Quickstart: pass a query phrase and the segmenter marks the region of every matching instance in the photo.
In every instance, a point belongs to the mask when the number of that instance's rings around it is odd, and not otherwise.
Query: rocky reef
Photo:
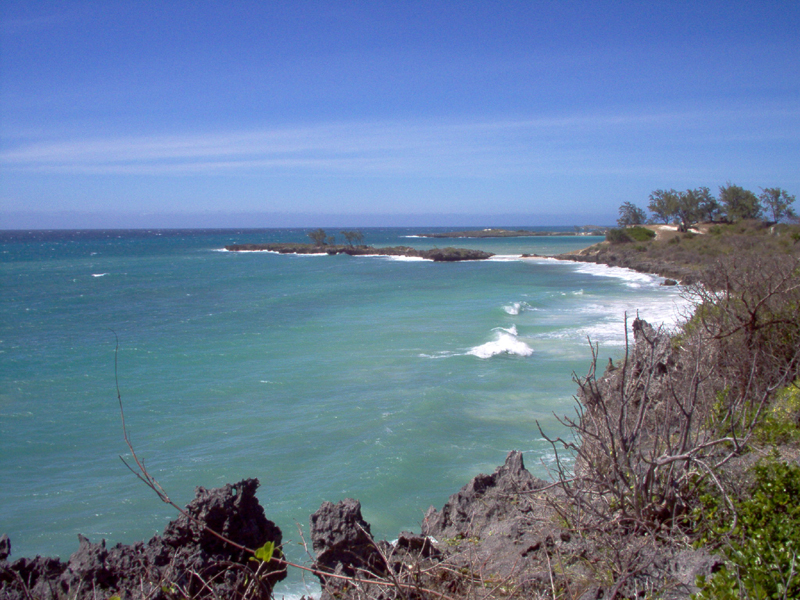
[[[478,250],[448,247],[425,250],[420,250],[405,246],[377,248],[369,246],[330,245],[322,245],[295,243],[273,243],[269,244],[238,244],[225,246],[225,250],[233,252],[244,252],[265,251],[286,254],[326,254],[331,255],[344,254],[352,256],[397,256],[426,259],[436,262],[452,262],[470,260],[485,260],[494,254]]]
[[[504,597],[536,597],[544,590],[574,585],[575,598],[586,600],[607,597],[609,590],[597,581],[596,571],[606,549],[565,526],[558,513],[559,490],[526,470],[521,452],[512,451],[493,474],[480,474],[452,496],[439,511],[432,506],[424,517],[421,534],[402,532],[394,542],[374,539],[357,500],[346,499],[334,504],[326,501],[310,518],[311,540],[316,558],[311,566],[323,586],[321,599],[354,598],[494,597],[501,591]],[[66,563],[52,557],[21,558],[9,563],[10,541],[4,536],[0,542],[0,599],[90,599],[101,597],[172,599],[177,598],[270,598],[274,584],[286,577],[285,565],[275,559],[259,570],[246,551],[227,544],[209,532],[209,528],[248,548],[257,548],[272,540],[278,548],[282,538],[280,529],[268,519],[254,494],[259,481],[251,479],[212,490],[198,488],[195,499],[185,508],[189,516],[181,515],[150,541],[106,548],[104,541],[96,544],[81,536],[79,548]],[[709,575],[720,561],[702,550],[647,547],[642,549],[648,566],[630,586],[652,579],[669,588],[665,598],[688,598],[698,575]]]

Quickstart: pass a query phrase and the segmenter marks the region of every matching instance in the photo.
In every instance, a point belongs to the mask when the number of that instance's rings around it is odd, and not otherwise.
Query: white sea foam
[[[526,302],[514,302],[510,304],[503,306],[503,310],[508,314],[514,316],[518,315],[522,312],[531,310],[535,310]]]
[[[499,331],[503,331],[511,335],[515,336],[519,335],[515,324],[513,324],[508,328],[498,327],[493,330]]]
[[[511,255],[495,255],[485,260],[491,261],[498,262],[503,262],[516,261],[522,258],[522,254],[515,254]]]
[[[233,254],[254,253],[280,254],[279,252],[271,250],[229,250],[226,248],[221,248],[213,250],[219,252],[229,252]]]
[[[574,270],[579,273],[583,273],[595,276],[616,278],[624,280],[629,287],[637,287],[660,285],[663,278],[654,275],[642,273],[625,268],[591,263],[575,263],[578,267]]]
[[[467,354],[483,358],[489,358],[501,354],[506,354],[522,356],[529,356],[533,353],[533,349],[524,342],[519,340],[517,336],[507,331],[497,331],[494,340],[470,349]]]
[[[414,262],[432,260],[420,257],[402,256],[387,255],[374,254],[370,255],[359,255],[365,257],[372,257],[383,258],[389,260],[405,262]]]
[[[107,275],[110,273],[101,273],[97,274],[92,274],[93,277],[102,277]]]
[[[313,257],[328,256],[327,252],[309,253],[284,253],[272,250],[242,250],[230,251],[224,248],[220,249],[216,249],[215,251],[222,252],[229,252],[233,254],[255,253],[270,254],[276,254],[288,256],[307,257]]]
[[[462,355],[457,353],[446,351],[443,351],[432,354],[420,353],[418,356],[422,358],[434,359],[438,359],[447,358],[455,356],[458,356]]]
[[[299,600],[304,597],[309,598],[316,599],[320,598],[322,591],[318,583],[310,581],[292,581],[288,582],[281,582],[276,585],[274,596],[283,598],[285,600]]]
[[[558,339],[590,340],[603,346],[623,346],[625,342],[625,331],[624,324],[626,314],[628,321],[628,335],[632,337],[632,322],[638,316],[656,327],[673,329],[686,317],[690,307],[688,301],[674,293],[670,299],[659,296],[647,298],[639,296],[610,299],[604,303],[588,303],[573,310],[578,320],[588,324],[568,327],[542,335],[543,338]]]

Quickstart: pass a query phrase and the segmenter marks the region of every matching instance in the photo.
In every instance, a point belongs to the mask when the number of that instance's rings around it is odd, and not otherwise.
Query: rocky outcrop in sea
[[[426,259],[436,262],[453,262],[469,260],[484,260],[491,257],[492,253],[479,250],[448,247],[425,250],[421,250],[405,246],[401,246],[378,248],[367,246],[331,245],[322,245],[295,243],[272,243],[270,244],[235,244],[226,246],[225,250],[233,252],[247,252],[264,251],[285,254],[326,254],[331,255],[344,254],[352,256],[395,256]]]

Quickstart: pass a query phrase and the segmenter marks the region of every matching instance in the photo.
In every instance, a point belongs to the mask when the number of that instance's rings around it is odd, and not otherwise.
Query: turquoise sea
[[[115,389],[114,360],[118,338],[119,382],[132,441],[151,472],[179,505],[192,500],[195,486],[213,487],[248,477],[260,478],[259,498],[268,517],[282,528],[289,558],[304,560],[298,526],[307,534],[309,516],[323,501],[357,497],[376,536],[393,538],[403,529],[416,531],[427,507],[441,505],[476,473],[493,471],[510,449],[523,449],[527,468],[545,478],[552,454],[535,424],[554,434],[563,433],[552,413],[571,413],[575,388],[571,374],[586,374],[591,357],[587,337],[599,344],[602,363],[624,351],[624,312],[658,323],[675,324],[686,306],[678,289],[659,286],[659,278],[608,267],[520,257],[521,253],[554,254],[587,246],[599,238],[569,236],[474,240],[437,240],[415,237],[423,229],[364,229],[365,242],[372,245],[455,246],[486,249],[501,255],[489,261],[445,264],[380,257],[308,256],[224,252],[226,243],[307,241],[307,230],[249,230],[0,232],[0,532],[11,536],[13,558],[38,554],[67,556],[77,548],[77,533],[112,544],[149,538],[176,515],[124,467],[118,455],[126,456]]]

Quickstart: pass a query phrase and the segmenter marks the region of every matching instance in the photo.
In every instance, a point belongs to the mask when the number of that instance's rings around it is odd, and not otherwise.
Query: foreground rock
[[[356,500],[345,500],[336,505],[325,503],[311,518],[312,541],[318,557],[314,567],[328,574],[357,576],[357,581],[320,576],[323,589],[322,600],[337,598],[385,598],[446,596],[477,598],[502,597],[525,598],[549,597],[557,591],[584,600],[612,597],[634,597],[638,590],[648,590],[668,599],[688,599],[696,589],[694,585],[697,575],[709,575],[720,561],[702,550],[660,546],[651,540],[598,538],[572,529],[561,511],[565,499],[559,489],[533,476],[525,469],[521,453],[514,451],[492,475],[479,475],[451,497],[440,511],[431,507],[424,518],[421,536],[403,533],[395,543],[373,540]],[[634,555],[640,567],[623,585],[601,575],[612,566],[612,555]]]
[[[326,254],[330,255],[345,254],[352,256],[397,256],[426,259],[436,262],[452,262],[470,260],[484,260],[490,258],[494,254],[479,250],[456,248],[449,247],[440,249],[421,250],[404,246],[377,248],[369,246],[323,245],[292,243],[273,243],[271,244],[237,244],[225,246],[226,250],[234,252],[245,252],[262,251],[275,252],[283,254]]]
[[[192,519],[182,515],[168,524],[162,535],[153,537],[150,541],[106,548],[105,541],[95,544],[79,535],[80,546],[66,563],[54,558],[19,559],[9,564],[5,558],[0,558],[0,599],[55,599],[86,600],[113,596],[160,599],[184,597],[200,598],[223,597],[228,598],[248,592],[252,598],[270,598],[273,585],[285,577],[285,572],[275,564],[263,565],[260,577],[253,577],[249,553],[234,547],[209,533],[207,527],[221,533],[241,546],[254,549],[270,541],[279,547],[282,537],[280,529],[266,517],[255,495],[259,480],[247,479],[235,484],[210,490],[198,487],[195,498],[185,509]]]

